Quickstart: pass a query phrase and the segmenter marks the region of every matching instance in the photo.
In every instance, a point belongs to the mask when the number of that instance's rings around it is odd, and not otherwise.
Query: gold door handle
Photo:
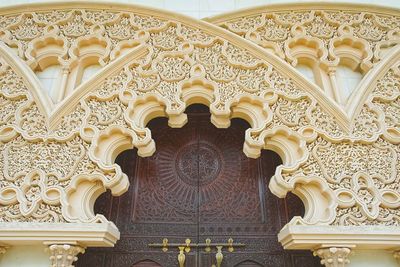
[[[216,256],[217,266],[218,267],[220,267],[222,263],[223,257],[222,250],[223,246],[216,246],[217,250]]]
[[[191,239],[186,239],[184,243],[169,243],[167,238],[163,238],[162,243],[155,243],[149,244],[149,247],[161,248],[163,252],[167,252],[170,247],[179,249],[178,259],[179,267],[185,267],[185,257],[186,259],[185,253],[189,253],[192,248],[198,249],[203,248],[205,252],[210,253],[214,247],[217,249],[217,253],[215,255],[216,260],[216,264],[211,267],[221,267],[222,262],[224,257],[222,250],[225,246],[228,252],[233,252],[235,248],[239,247],[243,247],[246,245],[242,243],[234,243],[233,239],[231,238],[228,239],[227,243],[211,243],[211,239],[207,238],[204,243],[191,243]]]
[[[178,257],[179,267],[184,267],[185,265],[185,256],[184,251],[185,247],[181,246],[179,248],[179,252]]]

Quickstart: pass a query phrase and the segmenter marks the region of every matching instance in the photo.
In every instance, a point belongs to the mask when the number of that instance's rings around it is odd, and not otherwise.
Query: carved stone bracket
[[[321,259],[321,264],[325,265],[327,267],[344,267],[351,262],[348,258],[351,252],[351,248],[341,247],[343,248],[337,247],[330,247],[328,248],[321,248],[314,251],[314,255],[320,257]]]
[[[7,249],[6,247],[0,247],[0,257],[1,255],[6,253]]]
[[[74,267],[73,262],[77,261],[77,255],[80,253],[84,253],[85,249],[79,246],[66,244],[60,245],[62,244],[55,244],[49,246],[49,250],[51,254],[50,259],[51,263],[50,267]]]

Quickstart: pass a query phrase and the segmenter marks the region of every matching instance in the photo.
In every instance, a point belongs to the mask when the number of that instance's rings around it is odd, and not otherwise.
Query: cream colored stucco
[[[211,122],[219,128],[229,127],[231,118],[241,118],[249,122],[251,128],[247,129],[243,149],[247,156],[257,158],[263,148],[277,152],[284,159],[269,183],[270,191],[281,198],[291,191],[303,200],[306,212],[303,218],[297,217],[282,229],[279,239],[286,249],[310,249],[321,257],[327,267],[344,266],[351,258],[351,250],[366,249],[377,251],[382,263],[392,262],[387,256],[400,249],[400,187],[399,183],[400,133],[399,103],[400,95],[400,13],[398,9],[364,5],[338,4],[298,4],[266,6],[221,15],[201,21],[174,13],[139,6],[77,2],[27,5],[1,8],[0,79],[0,135],[2,179],[0,190],[0,244],[6,248],[2,264],[16,264],[24,249],[21,245],[38,244],[34,252],[42,259],[44,254],[38,250],[45,244],[49,246],[53,267],[72,265],[75,256],[91,246],[112,246],[120,236],[116,226],[101,214],[94,214],[93,205],[99,195],[108,188],[115,195],[121,195],[129,188],[129,180],[113,160],[122,151],[136,146],[139,156],[151,156],[157,147],[146,124],[155,117],[168,117],[170,127],[180,128],[188,121],[184,110],[189,104],[200,103],[210,107]],[[343,93],[336,72],[343,63],[363,78],[349,95]],[[46,89],[46,81],[39,74],[48,67],[61,69],[56,85]],[[298,64],[307,64],[312,67],[316,83],[295,69]],[[85,67],[95,65],[99,70],[86,77]],[[355,255],[353,264],[360,266],[364,257]],[[162,5],[179,6],[165,0]]]
[[[209,0],[114,0],[110,2],[116,3],[137,4],[150,7],[164,9],[197,18],[203,18],[218,15],[223,13],[251,7],[269,4],[274,4],[291,3],[294,1],[286,0]],[[367,4],[377,4],[389,7],[400,7],[400,2],[396,0],[386,0],[382,1],[372,0],[354,0],[350,3]],[[7,6],[11,4],[23,4],[30,3],[46,2],[46,0],[13,0],[12,3],[7,0],[0,0],[0,6]],[[298,0],[294,2],[318,2],[314,0]],[[339,1],[329,0],[323,0],[319,2],[330,2],[336,3]],[[95,2],[107,2],[107,0],[98,0]],[[342,0],[341,2],[350,2]]]
[[[356,250],[354,255],[350,257],[350,263],[349,267],[397,267],[398,265],[397,261],[394,258],[391,252],[384,251],[370,250]]]
[[[0,257],[0,267],[49,267],[49,254],[45,252],[46,246],[34,245],[36,246],[18,246],[12,247],[7,249],[7,253]]]

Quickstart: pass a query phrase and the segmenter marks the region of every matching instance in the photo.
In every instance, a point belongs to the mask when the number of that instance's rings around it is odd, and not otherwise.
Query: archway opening
[[[128,176],[131,184],[129,191],[120,197],[112,197],[108,194],[103,194],[96,203],[95,208],[96,213],[104,214],[109,220],[114,221],[121,232],[121,239],[113,249],[100,249],[92,248],[79,258],[78,266],[113,266],[117,267],[128,266],[145,259],[156,260],[167,266],[177,266],[177,248],[171,248],[166,252],[148,247],[148,243],[161,243],[163,238],[168,238],[170,243],[183,243],[187,237],[194,243],[204,243],[208,237],[214,242],[226,243],[229,238],[246,245],[232,253],[226,250],[222,266],[235,266],[241,262],[257,262],[264,266],[270,266],[271,261],[276,266],[319,266],[318,260],[314,259],[310,252],[285,252],[276,239],[279,231],[293,216],[303,216],[304,207],[300,199],[289,193],[286,199],[278,199],[268,189],[268,184],[276,169],[283,162],[277,153],[265,150],[259,159],[249,159],[243,152],[245,132],[250,126],[247,122],[241,119],[232,119],[230,128],[218,129],[210,121],[210,113],[207,106],[195,104],[187,107],[188,123],[181,128],[169,128],[167,118],[158,118],[151,120],[148,124],[157,147],[155,155],[147,158],[138,157],[135,149],[122,152],[115,160]],[[194,249],[186,256],[186,266],[210,266],[215,263],[215,249],[209,253]],[[307,259],[304,264],[294,264],[300,256]],[[98,261],[104,262],[93,265],[91,257]]]

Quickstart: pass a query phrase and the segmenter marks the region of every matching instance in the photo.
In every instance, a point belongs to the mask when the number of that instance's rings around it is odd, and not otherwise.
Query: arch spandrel
[[[299,195],[306,205],[305,218],[293,220],[295,224],[316,225],[397,225],[399,221],[397,214],[400,201],[397,185],[397,168],[399,120],[396,116],[399,86],[398,70],[392,68],[378,80],[376,88],[352,124],[339,105],[326,96],[321,90],[276,56],[237,36],[207,23],[156,10],[117,5],[111,8],[106,5],[85,4],[79,3],[79,12],[75,4],[34,5],[21,16],[11,9],[2,9],[7,38],[15,36],[21,40],[6,40],[7,44],[23,50],[24,44],[20,26],[32,23],[40,28],[29,42],[41,36],[47,23],[47,31],[60,36],[72,43],[88,30],[111,40],[113,45],[101,59],[109,59],[105,67],[89,80],[83,83],[47,114],[36,107],[44,103],[40,97],[34,98],[28,81],[24,80],[26,88],[20,96],[8,95],[2,86],[3,103],[13,108],[3,109],[1,145],[4,182],[0,190],[0,203],[5,206],[1,214],[4,221],[43,221],[45,210],[51,209],[54,216],[46,217],[48,222],[90,223],[97,221],[105,222],[105,217],[93,215],[92,206],[99,193],[110,188],[115,195],[122,194],[128,187],[127,178],[113,162],[117,154],[135,146],[141,156],[151,155],[157,147],[146,124],[154,117],[168,117],[170,127],[182,127],[186,122],[185,108],[192,103],[208,104],[212,116],[211,120],[218,127],[228,127],[231,118],[239,117],[248,121],[251,126],[246,132],[244,151],[249,157],[257,157],[262,149],[275,150],[285,161],[277,170],[270,184],[271,191],[282,198],[289,190]],[[28,187],[37,187],[40,193],[30,202],[25,196]],[[17,156],[25,158],[24,164],[17,164]],[[391,84],[390,92],[384,92],[387,84]],[[12,217],[8,208],[20,215]],[[19,66],[8,66],[16,73]],[[31,207],[19,213],[23,205]],[[54,169],[57,164],[64,166],[59,170]],[[121,25],[122,31],[117,31],[116,24]],[[18,53],[23,60],[25,53]]]
[[[340,87],[327,81],[323,82],[319,76],[319,86],[326,94],[340,105],[342,109],[352,121],[358,116],[365,101],[366,94],[365,90],[376,72],[383,72],[381,61],[389,61],[399,48],[399,39],[396,35],[400,31],[399,16],[399,10],[392,8],[387,8],[371,5],[364,5],[324,3],[297,3],[290,6],[283,4],[270,5],[247,9],[204,19],[207,21],[220,26],[254,43],[275,54],[291,65],[296,66],[300,60],[312,62],[314,67],[331,79],[336,79],[335,72],[341,62],[352,61],[364,77],[345,102],[342,95]]]

